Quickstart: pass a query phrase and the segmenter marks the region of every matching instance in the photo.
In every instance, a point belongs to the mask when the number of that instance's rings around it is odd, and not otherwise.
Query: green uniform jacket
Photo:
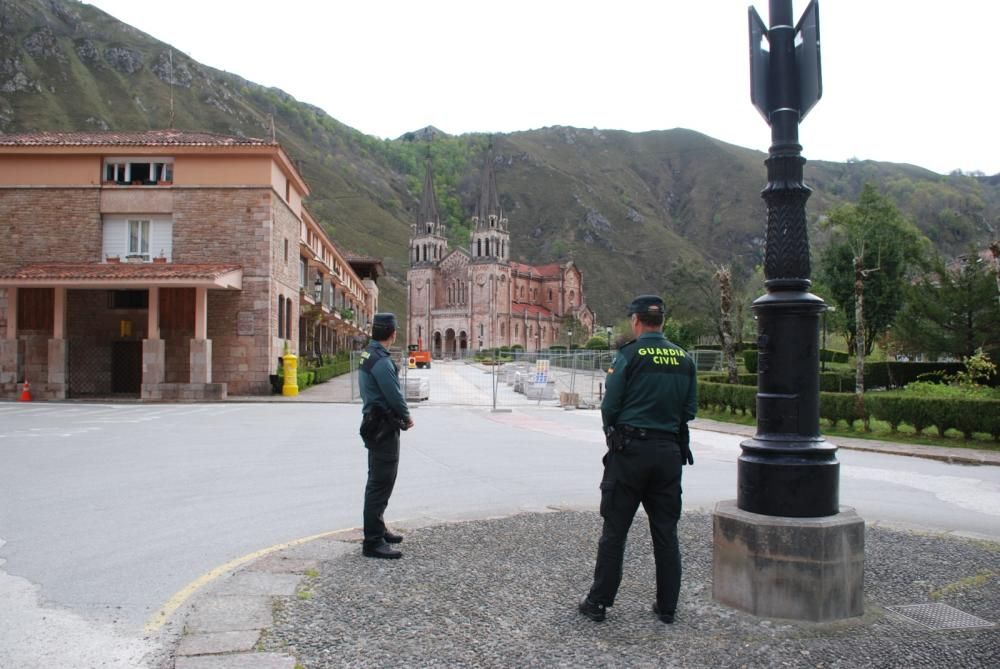
[[[402,394],[398,376],[398,371],[387,349],[379,342],[372,340],[368,348],[362,354],[362,368],[359,374],[359,389],[363,402],[362,413],[368,413],[374,405],[383,410],[387,409],[403,420],[409,420],[410,416],[406,402]],[[370,373],[364,371],[370,358],[374,358],[375,362],[370,366]]]
[[[682,348],[670,342],[661,333],[644,333],[637,339],[623,346],[614,359],[606,377],[606,393],[601,406],[604,427],[624,425],[679,434],[681,425],[695,418],[697,408],[696,366]]]

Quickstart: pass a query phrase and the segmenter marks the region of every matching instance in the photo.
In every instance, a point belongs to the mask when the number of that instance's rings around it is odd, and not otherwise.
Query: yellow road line
[[[173,595],[159,611],[151,617],[144,627],[145,633],[152,633],[158,631],[175,611],[179,608],[198,590],[220,576],[249,562],[274,552],[289,548],[332,535],[358,528],[346,528],[346,529],[330,531],[305,537],[288,542],[274,545],[237,558],[215,568],[196,579]]]

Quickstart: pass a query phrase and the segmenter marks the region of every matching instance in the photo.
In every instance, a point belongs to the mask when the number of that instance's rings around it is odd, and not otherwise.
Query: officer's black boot
[[[606,607],[603,605],[594,603],[588,597],[581,601],[578,607],[579,612],[588,618],[595,622],[603,622],[606,618]]]

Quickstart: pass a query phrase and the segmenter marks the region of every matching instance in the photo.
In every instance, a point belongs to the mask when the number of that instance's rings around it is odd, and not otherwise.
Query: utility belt
[[[643,440],[670,441],[676,443],[679,439],[677,433],[637,427],[625,424],[620,424],[616,426],[616,430],[621,432],[624,436],[630,439]]]
[[[390,410],[374,405],[369,411],[364,413],[360,430],[360,435],[365,441],[380,437],[381,432],[385,430],[406,430],[408,426],[407,422]]]

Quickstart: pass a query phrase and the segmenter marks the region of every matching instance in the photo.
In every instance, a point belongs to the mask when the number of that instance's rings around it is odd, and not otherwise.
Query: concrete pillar
[[[195,323],[194,338],[197,340],[207,340],[207,289],[203,287],[196,287],[195,312]]]
[[[63,338],[53,338],[48,340],[48,376],[47,380],[50,386],[60,386],[65,393],[65,386],[67,379],[68,341]],[[57,394],[59,389],[55,388]]]
[[[10,340],[16,340],[18,315],[18,288],[14,287],[7,288],[7,295],[6,334],[5,339]]]
[[[0,339],[0,384],[15,384],[21,381],[18,374],[18,353],[20,345],[19,341],[15,339]]]
[[[65,339],[66,323],[67,312],[66,308],[67,304],[67,289],[63,287],[54,287],[54,307],[53,330],[53,338],[58,340]]]
[[[142,362],[142,383],[145,397],[145,386],[157,386],[164,383],[165,375],[165,363],[166,341],[159,339],[144,339],[143,343]]]
[[[193,384],[207,384],[212,382],[212,341],[205,339],[192,339],[190,342],[190,382]]]
[[[151,340],[160,340],[159,288],[155,286],[148,288],[148,313],[147,338]]]
[[[741,510],[734,499],[718,503],[713,514],[713,598],[718,602],[759,616],[818,622],[827,622],[863,615],[864,547],[864,522],[851,507],[841,507],[837,515],[812,518],[782,517],[758,514]]]

